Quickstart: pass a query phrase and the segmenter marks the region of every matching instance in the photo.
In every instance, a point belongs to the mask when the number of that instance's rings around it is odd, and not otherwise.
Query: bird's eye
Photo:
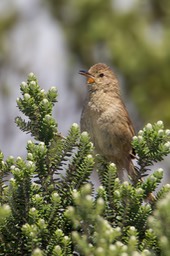
[[[104,75],[105,74],[101,73],[100,72],[99,77],[103,77]]]

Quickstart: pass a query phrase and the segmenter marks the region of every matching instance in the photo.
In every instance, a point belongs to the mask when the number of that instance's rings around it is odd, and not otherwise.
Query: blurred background
[[[40,86],[46,90],[53,86],[58,87],[59,97],[54,111],[61,133],[66,135],[68,130],[72,123],[79,123],[82,106],[86,91],[85,80],[77,73],[81,69],[87,69],[92,65],[98,62],[103,62],[111,66],[118,76],[121,84],[123,96],[137,131],[149,122],[163,121],[166,128],[170,128],[170,26],[170,0],[164,0],[84,0],[74,0],[70,1],[64,0],[0,0],[0,147],[5,156],[12,155],[16,156],[25,154],[25,145],[30,136],[21,133],[14,123],[14,118],[19,114],[16,104],[16,98],[20,96],[19,87],[22,81],[26,80],[28,73],[33,72],[37,76]],[[170,160],[168,156],[158,167],[163,167],[169,172]]]

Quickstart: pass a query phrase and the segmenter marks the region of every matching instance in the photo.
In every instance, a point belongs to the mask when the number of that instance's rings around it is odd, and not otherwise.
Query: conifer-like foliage
[[[163,175],[163,170],[159,169],[143,181],[134,186],[128,181],[121,183],[117,177],[116,166],[112,163],[106,163],[103,159],[99,161],[99,157],[93,154],[94,149],[87,132],[81,133],[77,124],[73,124],[68,133],[67,137],[63,137],[58,130],[57,123],[52,116],[52,110],[57,98],[57,89],[53,87],[47,92],[41,89],[35,76],[31,73],[28,77],[27,83],[23,82],[20,87],[22,96],[17,99],[17,106],[27,118],[17,117],[15,121],[20,130],[31,134],[33,139],[28,142],[26,147],[27,151],[26,159],[19,157],[15,159],[11,156],[4,160],[3,153],[0,153],[0,198],[1,202],[0,213],[0,255],[27,255],[38,256],[43,255],[66,256],[73,255],[98,256],[155,255],[169,255],[170,234],[168,228],[170,222],[169,218],[170,204],[170,185],[165,185],[156,194],[155,190],[160,183]],[[164,129],[162,121],[146,125],[133,140],[133,146],[137,154],[138,169],[142,176],[149,172],[149,166],[155,162],[162,160],[170,151],[170,131]],[[98,171],[101,186],[95,192],[90,176],[94,168]],[[147,198],[150,192],[155,192],[155,200],[147,203]],[[12,172],[12,177],[8,182],[5,177]]]

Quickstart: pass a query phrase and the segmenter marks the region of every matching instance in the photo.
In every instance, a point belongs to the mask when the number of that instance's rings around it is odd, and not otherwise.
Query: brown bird
[[[138,180],[138,176],[134,166],[132,162],[132,148],[131,144],[132,138],[135,134],[133,126],[126,108],[121,98],[119,84],[118,80],[115,75],[112,71],[107,65],[100,63],[93,65],[87,72],[82,70],[78,73],[87,77],[87,83],[88,91],[87,96],[81,117],[81,131],[86,131],[88,132],[95,147],[96,152],[103,156],[107,161],[112,162],[116,164],[118,173],[118,176],[122,181],[123,177],[123,171],[126,170],[128,174],[131,178],[133,183],[136,183]]]

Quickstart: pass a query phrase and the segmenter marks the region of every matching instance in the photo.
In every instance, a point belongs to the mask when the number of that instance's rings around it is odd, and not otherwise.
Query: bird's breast
[[[111,160],[118,159],[123,152],[127,153],[129,150],[130,152],[132,135],[129,128],[126,117],[124,114],[124,108],[120,100],[116,97],[106,97],[105,99],[104,95],[94,95],[88,102],[82,114],[82,119],[81,124],[82,128],[88,132],[95,146],[97,152],[105,156]]]

